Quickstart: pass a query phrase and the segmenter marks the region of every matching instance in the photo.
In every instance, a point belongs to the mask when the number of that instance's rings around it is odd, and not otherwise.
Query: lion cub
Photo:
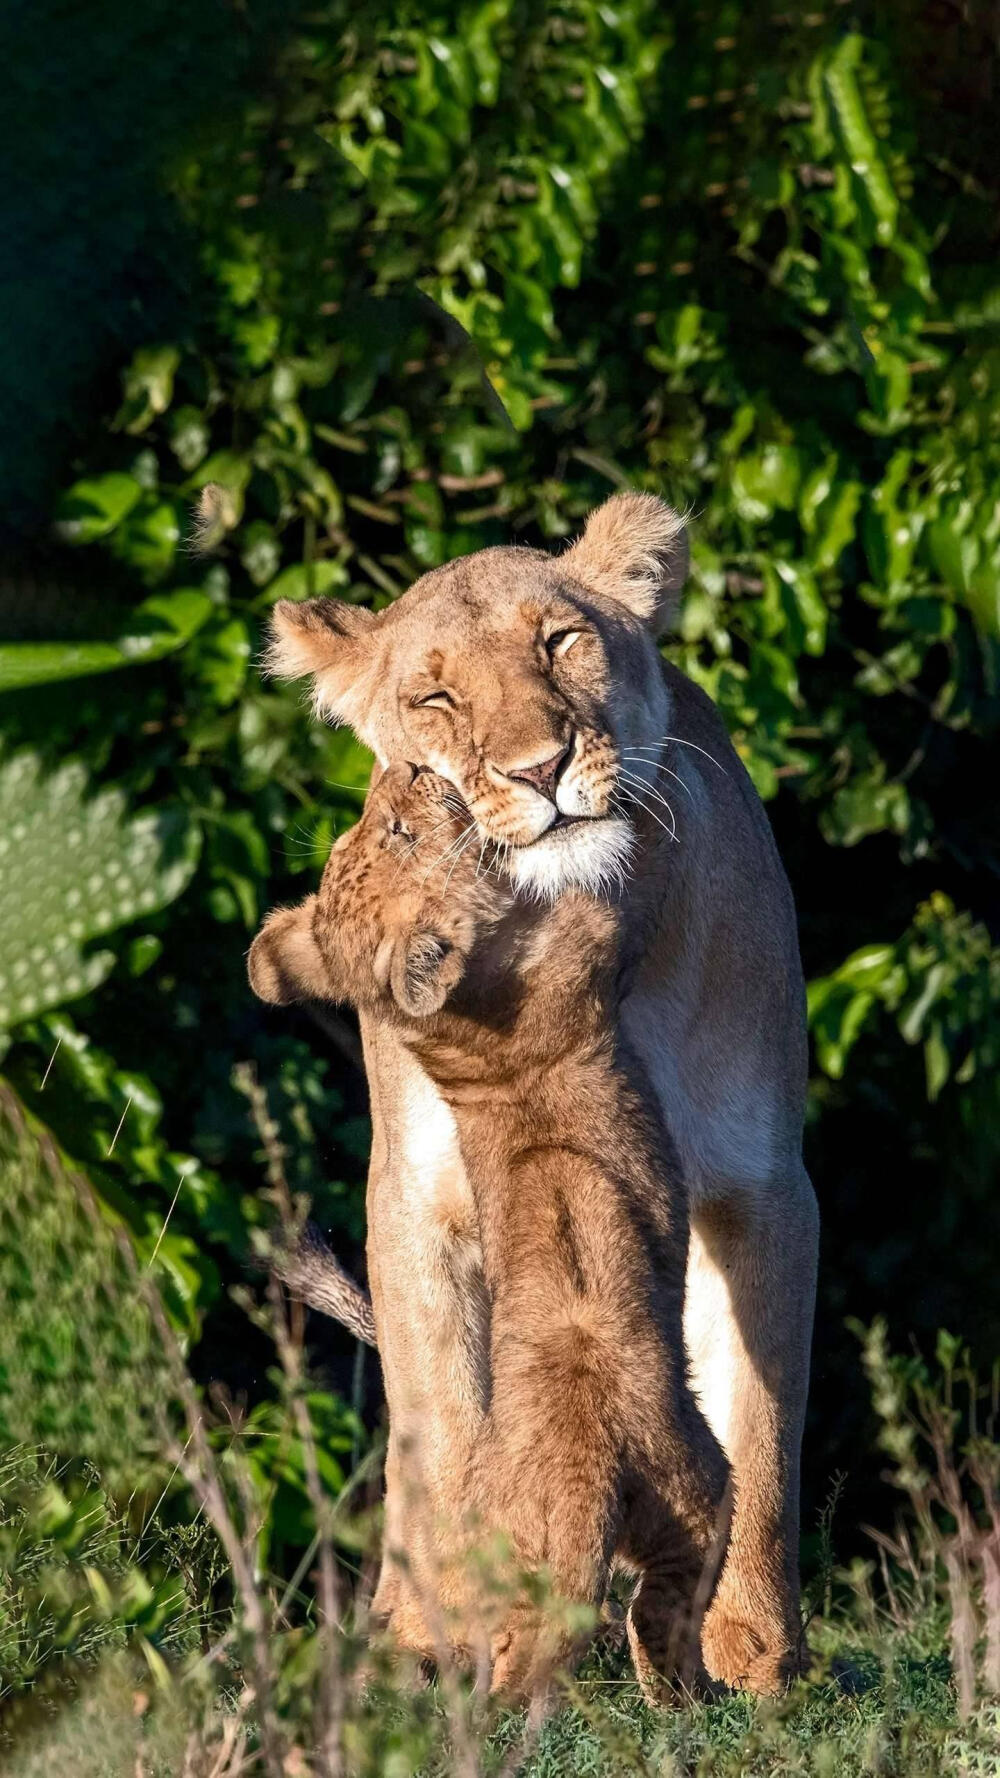
[[[452,1110],[477,1209],[491,1314],[491,1398],[468,1476],[470,1509],[484,1526],[505,1533],[521,1565],[546,1569],[557,1595],[599,1607],[616,1557],[640,1573],[627,1628],[637,1671],[646,1691],[697,1667],[697,1624],[711,1591],[728,1467],[687,1386],[682,1329],[687,1220],[674,1156],[639,1068],[618,1031],[619,930],[615,909],[573,891],[545,910],[518,904],[506,879],[485,862],[468,813],[453,789],[429,772],[393,765],[371,791],[361,820],[332,849],[317,896],[270,915],[249,952],[250,984],[268,1002],[316,998],[351,1001],[392,1019]],[[572,1646],[524,1595],[495,1629],[491,1651],[493,1688],[530,1693]]]

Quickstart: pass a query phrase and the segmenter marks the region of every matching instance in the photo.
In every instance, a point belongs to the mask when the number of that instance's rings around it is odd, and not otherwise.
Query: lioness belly
[[[788,1146],[786,1132],[799,1121],[789,1117],[789,1082],[782,1078],[780,1053],[758,1054],[744,1041],[732,1041],[725,1032],[714,1030],[710,1010],[700,1017],[671,1018],[671,999],[651,993],[635,993],[622,1006],[623,1029],[644,1068],[679,1156],[691,1210],[715,1199],[764,1191],[785,1171],[792,1157],[782,1151]]]
[[[686,994],[680,1006],[670,993],[641,992],[631,995],[622,1008],[623,1028],[644,1067],[677,1151],[687,1194],[691,1226],[685,1293],[684,1334],[694,1390],[713,1432],[727,1454],[732,1455],[734,1398],[732,1306],[728,1279],[719,1265],[709,1236],[719,1218],[741,1222],[752,1242],[755,1222],[774,1213],[786,1180],[795,1178],[799,1165],[798,1132],[801,1128],[801,1070],[784,1055],[780,1042],[757,1050],[746,1032],[725,1032],[714,1025],[711,1006],[692,1022],[687,1015],[687,1006],[700,1006],[697,994]]]

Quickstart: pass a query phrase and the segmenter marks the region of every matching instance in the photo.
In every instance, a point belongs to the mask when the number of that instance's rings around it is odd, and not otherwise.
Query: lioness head
[[[549,896],[572,884],[595,889],[619,874],[632,848],[628,780],[650,782],[655,766],[639,749],[659,742],[666,726],[666,696],[654,641],[668,623],[686,574],[688,551],[682,520],[651,494],[621,494],[594,511],[581,538],[559,557],[519,547],[487,549],[430,572],[381,614],[326,598],[299,603],[280,600],[274,608],[269,665],[281,677],[311,676],[317,713],[349,724],[380,760],[405,759],[431,768],[456,787],[483,835],[505,850],[507,867],[515,883]]]
[[[361,820],[334,844],[318,892],[296,906],[270,914],[251,946],[248,963],[251,988],[263,1000],[280,1005],[306,999],[346,1000],[365,1010],[392,1000],[407,1017],[423,1018],[439,1010],[461,977],[476,938],[511,900],[496,876],[480,870],[484,862],[477,829],[451,785],[431,772],[394,764],[370,790]]]

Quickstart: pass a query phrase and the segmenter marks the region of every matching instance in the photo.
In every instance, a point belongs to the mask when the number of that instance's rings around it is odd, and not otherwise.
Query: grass
[[[606,1778],[625,1772],[660,1778],[773,1778],[794,1774],[838,1775],[995,1773],[1000,1765],[1000,1710],[985,1704],[965,1725],[959,1725],[947,1653],[924,1646],[937,1632],[867,1636],[847,1617],[821,1625],[820,1637],[852,1662],[849,1680],[819,1675],[800,1683],[786,1699],[771,1704],[741,1697],[664,1712],[650,1711],[615,1659],[597,1662],[574,1684],[572,1697],[547,1721],[518,1764],[525,1731],[521,1716],[509,1716],[473,1738],[474,1771],[486,1774],[517,1769],[528,1778]],[[47,1708],[44,1700],[15,1715],[3,1769],[7,1778],[70,1770],[80,1778],[134,1778],[140,1774],[207,1774],[236,1747],[236,1758],[219,1772],[260,1771],[259,1753],[237,1743],[247,1724],[245,1691],[222,1688],[206,1714],[204,1696],[178,1676],[156,1680],[145,1665],[118,1654],[99,1663],[77,1687]],[[434,1687],[422,1694],[377,1692],[347,1724],[342,1772],[436,1778],[458,1770],[448,1711]],[[317,1770],[306,1750],[309,1742],[289,1735],[281,1769],[303,1777]],[[289,1704],[289,1728],[299,1700]],[[234,1741],[227,1751],[227,1722]]]
[[[0,1281],[10,1309],[0,1340],[0,1760],[4,1778],[238,1778],[589,1778],[779,1778],[786,1774],[974,1775],[1000,1772],[1000,1449],[994,1437],[997,1383],[983,1391],[969,1372],[959,1342],[942,1339],[934,1368],[892,1356],[879,1326],[864,1332],[863,1356],[903,1509],[898,1533],[873,1545],[872,1560],[838,1572],[828,1540],[809,1637],[814,1669],[778,1702],[733,1695],[654,1712],[643,1703],[621,1645],[605,1637],[538,1728],[491,1707],[446,1665],[430,1686],[366,1637],[363,1583],[374,1531],[361,1474],[343,1488],[330,1458],[331,1419],[305,1373],[300,1321],[273,1279],[246,1307],[275,1340],[277,1388],[266,1431],[228,1405],[212,1419],[195,1390],[151,1280],[87,1203],[86,1189],[12,1113],[1,1133]],[[285,1222],[294,1215],[265,1106],[258,1102],[273,1204]],[[274,1557],[291,1485],[306,1547]],[[82,1278],[100,1313],[73,1315],[74,1283]]]

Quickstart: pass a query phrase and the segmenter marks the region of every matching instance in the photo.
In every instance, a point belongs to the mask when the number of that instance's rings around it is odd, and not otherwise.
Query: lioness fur
[[[558,1596],[599,1608],[616,1554],[642,1576],[628,1619],[636,1670],[647,1692],[695,1666],[697,1620],[709,1594],[728,1466],[689,1390],[681,1334],[688,1220],[679,1170],[652,1094],[617,1020],[623,958],[617,909],[571,890],[542,916],[526,913],[484,858],[471,822],[449,785],[429,773],[394,765],[371,792],[361,821],[331,852],[317,896],[270,917],[250,950],[250,981],[263,999],[349,999],[391,1022],[453,1111],[477,1213],[490,1306],[491,1403],[470,1455],[469,1499],[486,1532],[506,1533],[521,1565],[546,1569]],[[529,1694],[569,1647],[547,1619],[523,1599],[497,1626],[491,1650],[495,1688]],[[438,1587],[458,1586],[441,1551]]]
[[[496,843],[519,890],[546,898],[627,879],[620,912],[635,962],[620,1009],[623,1028],[650,1081],[683,1166],[691,1223],[684,1328],[696,1394],[735,1471],[735,1506],[728,1557],[704,1627],[705,1660],[715,1677],[762,1692],[779,1689],[799,1662],[798,1557],[799,1452],[806,1397],[818,1234],[816,1204],[800,1153],[806,1084],[805,1006],[794,907],[761,803],[709,697],[657,652],[656,640],[677,607],[688,551],[679,517],[653,495],[620,494],[593,512],[581,537],[559,556],[522,548],[489,549],[431,571],[379,615],[328,599],[276,605],[269,662],[275,673],[309,678],[321,714],[350,724],[383,764],[401,758],[432,768],[457,787],[484,839]],[[374,1126],[368,1197],[368,1271],[389,1409],[385,1560],[376,1600],[402,1641],[424,1649],[430,1637],[419,1600],[423,1534],[414,1500],[430,1500],[437,1521],[454,1514],[489,1391],[489,1327],[477,1219],[452,1112],[391,1023],[365,1012],[361,1020]]]

